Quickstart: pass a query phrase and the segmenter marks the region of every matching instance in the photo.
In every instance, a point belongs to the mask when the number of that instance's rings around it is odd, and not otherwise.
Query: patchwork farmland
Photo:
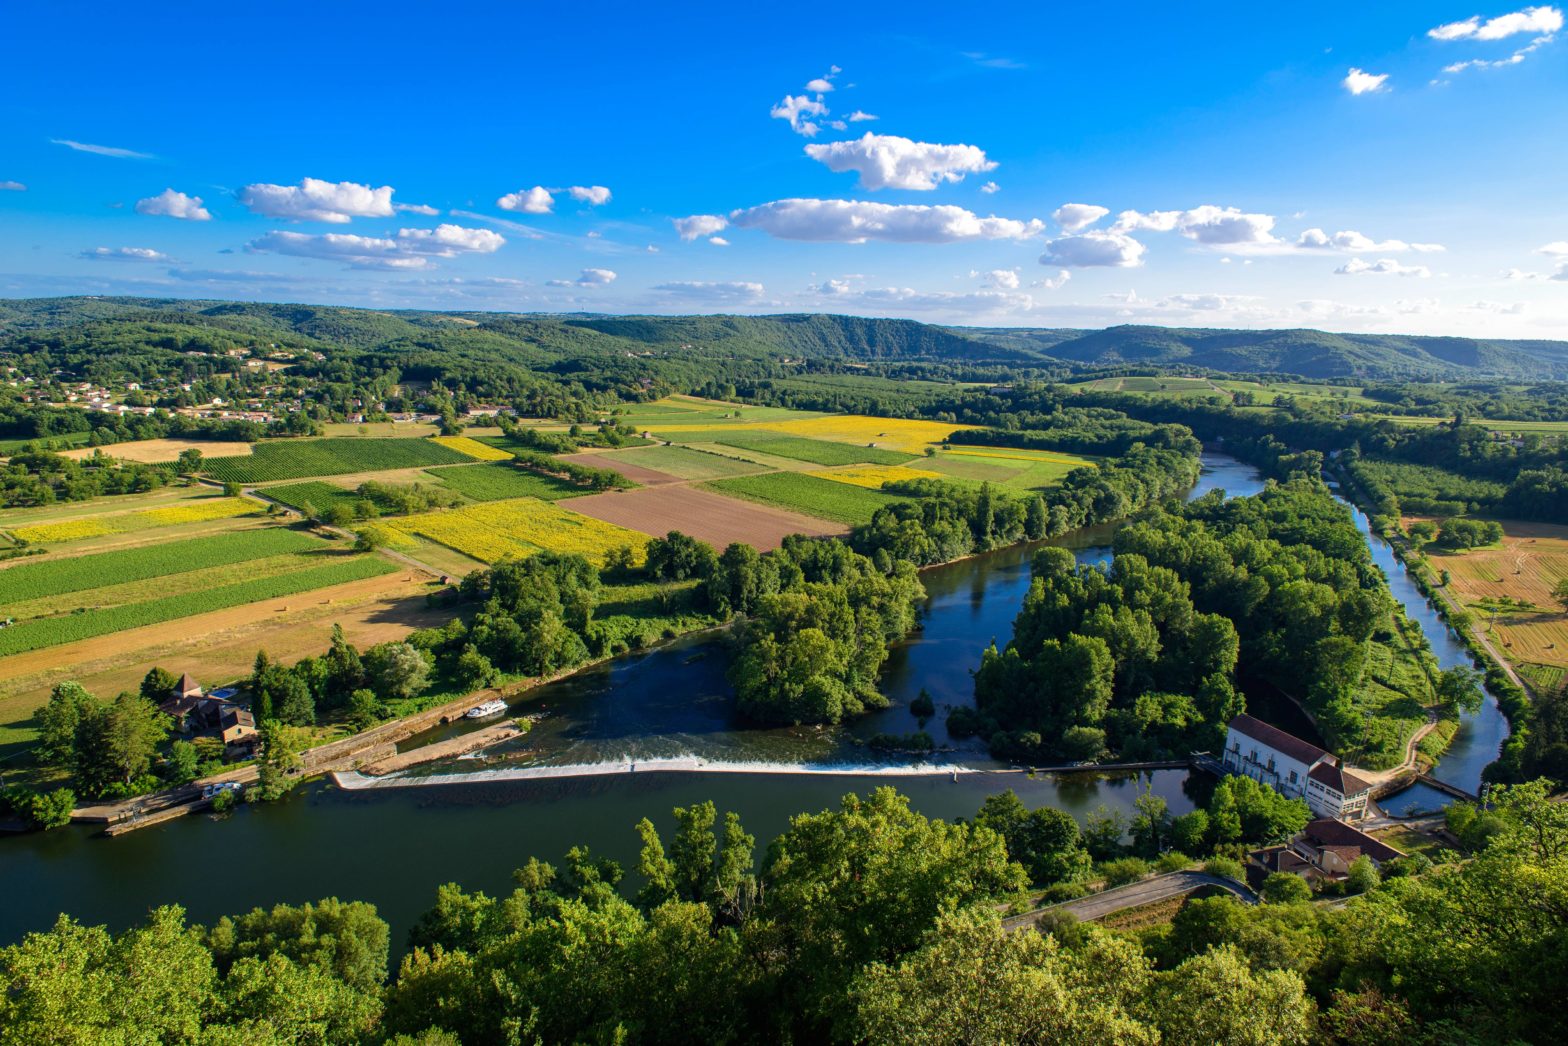
[[[840,523],[732,497],[701,487],[661,487],[594,495],[571,502],[573,510],[619,526],[660,537],[675,529],[721,549],[734,542],[747,543],[762,551],[774,549],[791,533],[818,536],[844,534],[848,528]]]

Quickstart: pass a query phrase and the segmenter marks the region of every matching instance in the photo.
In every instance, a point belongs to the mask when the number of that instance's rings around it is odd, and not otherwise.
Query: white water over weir
[[[396,788],[505,781],[592,777],[661,772],[749,774],[801,774],[867,777],[952,776],[991,773],[1017,773],[1029,771],[980,769],[951,764],[822,764],[771,762],[712,761],[694,757],[664,757],[581,764],[505,767],[472,772],[418,775],[396,774],[379,777],[365,775],[355,771],[333,773],[330,777],[338,787],[351,791],[381,788]]]

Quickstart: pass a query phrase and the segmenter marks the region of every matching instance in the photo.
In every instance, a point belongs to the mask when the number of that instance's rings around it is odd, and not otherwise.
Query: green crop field
[[[303,533],[279,528],[241,531],[147,547],[36,562],[25,562],[0,571],[0,608],[15,602],[195,570],[324,546],[319,539]]]
[[[853,525],[868,522],[877,509],[904,499],[880,491],[820,478],[807,473],[780,472],[713,481],[705,485],[722,493],[820,518]]]
[[[203,466],[204,472],[224,482],[253,483],[437,465],[470,463],[473,458],[426,439],[368,438],[287,439],[257,443],[251,456],[207,459]]]
[[[324,482],[303,482],[262,488],[257,493],[301,511],[307,503],[319,513],[324,513],[339,504],[352,510],[355,504],[363,499],[356,491]]]
[[[681,446],[657,446],[604,454],[606,468],[617,462],[648,468],[689,480],[706,480],[730,477],[758,471],[758,466],[752,463]]]
[[[721,430],[700,433],[704,441],[826,466],[862,464],[898,465],[911,461],[914,455],[877,448],[818,440],[759,430]]]
[[[91,437],[91,433],[83,431],[58,434],[46,437],[21,438],[0,440],[0,455],[8,455],[18,453],[30,444],[60,448],[82,447],[87,445]],[[113,448],[107,448],[105,452],[110,452]]]
[[[273,598],[285,596],[394,572],[399,568],[380,556],[343,554],[334,558],[334,562],[300,571],[252,579],[192,593],[182,593],[136,603],[20,622],[0,631],[0,656],[6,656]]]
[[[488,501],[527,497],[550,501],[582,495],[592,491],[552,476],[546,476],[520,468],[508,462],[488,462],[444,468],[430,474],[452,489],[473,501]]]

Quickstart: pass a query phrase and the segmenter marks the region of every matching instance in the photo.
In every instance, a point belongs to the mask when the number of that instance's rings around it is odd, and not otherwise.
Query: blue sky
[[[1157,5],[847,5],[830,13],[728,4],[659,11],[647,5],[330,4],[240,7],[66,3],[13,6],[7,13],[8,58],[0,80],[0,296],[118,293],[427,308],[605,312],[828,311],[972,324],[1097,327],[1124,322],[1532,337],[1568,337],[1568,39],[1559,7],[1469,4]]]

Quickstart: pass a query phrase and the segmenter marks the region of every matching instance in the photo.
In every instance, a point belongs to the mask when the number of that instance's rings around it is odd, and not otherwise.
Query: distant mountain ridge
[[[927,362],[1078,370],[1126,366],[1299,375],[1303,377],[1424,380],[1568,380],[1568,341],[1348,334],[1305,329],[1255,331],[1127,325],[1100,330],[958,327],[907,320],[819,314],[644,316],[384,310],[327,306],[146,298],[70,297],[0,300],[0,352],[24,350],[30,340],[70,331],[77,335],[144,328],[149,338],[177,337],[181,330],[225,331],[244,338],[332,344],[370,351],[474,345],[490,353],[511,346],[517,358],[536,362],[585,354],[603,358],[654,349],[675,355],[688,349],[752,358],[775,357],[863,362]]]

